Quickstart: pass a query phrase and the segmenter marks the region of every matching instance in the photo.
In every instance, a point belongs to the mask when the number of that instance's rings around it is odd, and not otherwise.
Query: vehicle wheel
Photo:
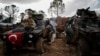
[[[72,45],[74,45],[77,38],[79,34],[79,33],[78,29],[74,28],[70,29],[69,28],[68,33],[66,30],[67,38],[67,44]]]
[[[11,56],[12,47],[11,46],[7,46],[7,43],[3,42],[2,45],[1,49],[2,51],[2,55],[5,56]]]
[[[76,56],[90,56],[90,52],[89,47],[86,42],[85,40],[81,39],[79,39],[76,46]]]
[[[0,56],[5,56],[4,53],[4,48],[3,41],[1,41],[0,44],[1,45],[0,48]]]
[[[36,51],[41,54],[44,53],[44,42],[43,38],[40,38],[37,42],[36,47]]]

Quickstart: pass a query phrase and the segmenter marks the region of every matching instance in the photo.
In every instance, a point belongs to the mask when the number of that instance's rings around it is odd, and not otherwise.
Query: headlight
[[[32,43],[31,39],[30,41],[29,39],[28,43]]]
[[[3,39],[6,39],[6,36],[3,36]]]
[[[33,38],[33,35],[31,34],[29,34],[29,38]]]

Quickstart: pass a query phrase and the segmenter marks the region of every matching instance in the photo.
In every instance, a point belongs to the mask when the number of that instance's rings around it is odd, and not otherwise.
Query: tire
[[[68,33],[66,30],[67,38],[67,44],[72,45],[74,45],[77,38],[79,34],[79,32],[77,28],[72,28],[68,29]],[[71,33],[72,32],[74,33]]]
[[[90,56],[90,51],[89,47],[87,43],[84,39],[80,39],[77,41],[76,50],[76,56]]]
[[[8,46],[6,42],[3,42],[2,45],[1,49],[2,53],[2,56],[11,56],[12,47],[9,45]]]
[[[44,53],[44,42],[43,38],[40,38],[37,42],[36,47],[36,51],[40,54]]]
[[[0,56],[6,56],[4,55],[6,50],[4,47],[5,47],[3,43],[3,41],[1,41],[0,44],[1,45],[0,48]]]

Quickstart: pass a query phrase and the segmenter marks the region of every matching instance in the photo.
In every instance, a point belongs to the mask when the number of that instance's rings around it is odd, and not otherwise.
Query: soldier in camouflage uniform
[[[36,26],[36,24],[32,17],[32,13],[31,12],[27,12],[24,17],[24,18],[21,22],[21,26],[22,26],[26,29],[34,29]]]

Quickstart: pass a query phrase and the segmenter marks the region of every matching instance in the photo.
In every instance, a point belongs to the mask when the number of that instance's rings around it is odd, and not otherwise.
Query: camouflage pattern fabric
[[[36,24],[34,20],[32,19],[26,19],[22,21],[21,24],[23,27],[31,28],[35,28],[36,26]]]

